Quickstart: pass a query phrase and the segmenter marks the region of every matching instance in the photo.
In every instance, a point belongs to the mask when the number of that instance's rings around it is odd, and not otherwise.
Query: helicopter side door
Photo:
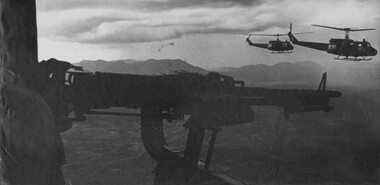
[[[359,43],[362,47],[362,44],[358,42],[350,42],[347,49],[346,50],[345,55],[348,56],[352,56],[357,57],[358,55],[358,53]]]
[[[282,42],[282,50],[286,50],[284,51],[288,50],[288,46],[287,42]]]
[[[365,42],[357,42],[357,48],[356,50],[358,54],[355,56],[359,56],[360,54],[360,56],[364,55],[366,50],[367,50],[367,43]]]
[[[340,46],[341,45],[337,42],[330,42],[330,43],[327,47],[327,53],[330,53],[337,54]]]

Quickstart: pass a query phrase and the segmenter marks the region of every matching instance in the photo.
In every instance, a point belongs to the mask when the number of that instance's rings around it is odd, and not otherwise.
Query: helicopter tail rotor
[[[294,42],[298,42],[298,41],[295,37],[294,35],[303,34],[309,34],[314,32],[301,32],[293,33],[292,30],[292,23],[290,23],[289,31],[288,34],[287,34],[290,40],[290,41],[294,43]]]
[[[244,35],[248,35],[248,37],[246,39],[246,43],[249,43],[251,41],[249,40],[252,34],[242,34]]]
[[[247,40],[246,38],[246,43],[248,43],[250,38],[252,34],[245,34],[243,35],[248,35]]]

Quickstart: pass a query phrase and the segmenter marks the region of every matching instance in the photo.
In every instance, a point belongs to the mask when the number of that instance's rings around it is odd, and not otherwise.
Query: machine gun
[[[141,130],[144,146],[152,158],[163,164],[167,161],[178,160],[181,164],[179,168],[194,169],[197,165],[205,128],[216,132],[220,126],[239,124],[249,122],[253,119],[252,105],[284,107],[284,117],[288,119],[290,114],[299,112],[323,111],[328,112],[333,110],[333,106],[329,105],[329,99],[340,97],[342,93],[335,91],[329,91],[325,89],[327,76],[324,72],[318,90],[295,90],[246,87],[243,81],[236,81],[231,77],[212,72],[206,75],[184,72],[172,74],[154,76],[95,72],[83,72],[80,67],[74,66],[67,62],[51,59],[40,63],[46,71],[52,84],[60,90],[63,100],[74,106],[74,116],[71,120],[81,121],[85,120],[85,114],[92,113],[97,109],[104,109],[114,107],[141,108]],[[179,157],[165,148],[166,143],[163,132],[162,123],[163,118],[169,121],[180,119],[184,119],[184,115],[190,115],[189,119],[185,125],[189,130],[187,143],[184,156]],[[178,179],[189,179],[195,172],[176,170]],[[168,180],[162,171],[158,173],[156,181],[163,181]],[[213,144],[211,144],[208,156],[208,164],[211,159]]]

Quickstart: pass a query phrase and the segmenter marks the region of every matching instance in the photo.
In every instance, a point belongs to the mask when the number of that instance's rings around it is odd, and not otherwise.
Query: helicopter
[[[282,36],[287,36],[287,34],[256,34],[250,33],[252,34],[242,34],[245,35],[249,35],[247,39],[246,40],[247,43],[251,46],[267,49],[273,51],[270,53],[274,53],[276,52],[280,54],[287,53],[291,53],[294,48],[294,46],[288,41],[283,41],[279,40],[279,37]],[[253,43],[250,39],[250,38],[252,35],[259,36],[276,36],[277,38],[277,40],[271,40],[267,43],[269,44],[259,43]],[[301,33],[292,33],[295,34],[299,34],[310,33],[312,32],[305,32]]]
[[[295,49],[289,41],[281,41],[279,40],[279,36],[283,36],[285,34],[246,34],[244,35],[249,35],[246,41],[250,46],[258,47],[270,50],[272,51],[271,53],[277,52],[281,54],[282,53],[291,53],[291,50]],[[268,44],[260,43],[254,43],[249,39],[252,35],[261,36],[277,36],[277,40],[270,40]]]
[[[371,46],[369,42],[364,39],[361,41],[355,41],[349,38],[349,32],[363,31],[376,30],[372,28],[366,29],[339,28],[328,26],[311,24],[312,26],[332,29],[344,31],[346,36],[342,39],[331,38],[328,43],[322,43],[302,41],[298,41],[294,36],[292,32],[292,24],[290,24],[290,31],[288,35],[290,39],[293,44],[311,48],[317,50],[326,51],[331,54],[338,55],[335,59],[338,60],[347,60],[362,61],[360,60],[368,61],[373,58],[364,58],[367,56],[373,56],[377,55],[377,50]],[[340,58],[342,55],[344,58]],[[362,58],[357,59],[361,56]]]

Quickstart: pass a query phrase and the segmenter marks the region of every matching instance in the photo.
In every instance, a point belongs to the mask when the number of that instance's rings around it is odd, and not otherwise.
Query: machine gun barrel
[[[281,89],[258,88],[256,87],[246,87],[234,89],[234,94],[238,95],[246,101],[251,105],[266,106],[275,106],[284,107],[284,117],[289,119],[289,114],[299,112],[323,111],[328,112],[333,110],[333,106],[329,106],[329,98],[336,98],[341,96],[341,93],[337,91],[319,90],[313,90]]]
[[[341,93],[337,91],[327,91],[329,90],[321,91],[315,90],[311,90],[283,89],[272,89],[268,88],[250,87],[245,87],[243,88],[236,88],[234,94],[236,94],[243,97],[262,97],[266,99],[283,99],[290,95],[291,94],[297,91],[301,91],[305,93],[312,94],[323,94],[331,98],[336,98],[341,96]]]

